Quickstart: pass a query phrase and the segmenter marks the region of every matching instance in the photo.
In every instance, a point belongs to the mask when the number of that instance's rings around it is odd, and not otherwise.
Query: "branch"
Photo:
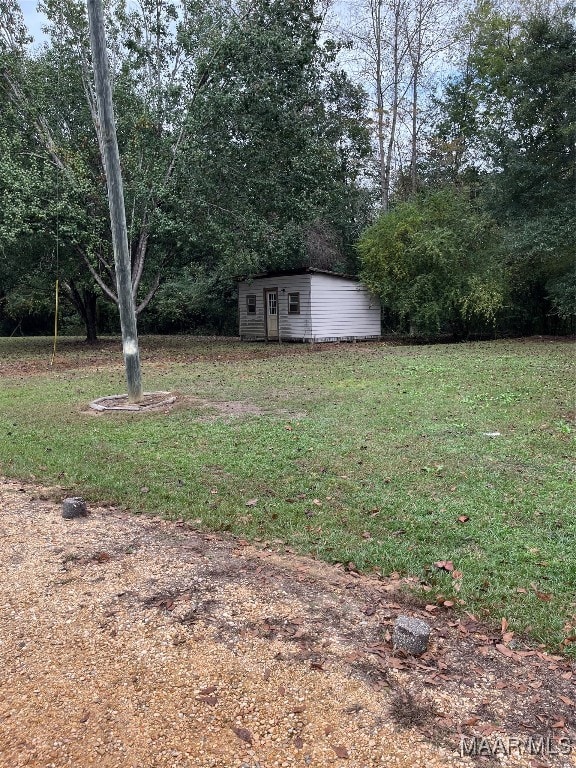
[[[135,296],[143,273],[146,252],[149,236],[147,225],[147,215],[145,213],[141,228],[140,235],[135,258],[134,267],[132,273],[132,291]]]
[[[107,297],[115,303],[118,304],[118,299],[111,289],[109,288],[98,274],[90,262],[83,250],[77,248],[89,271],[93,278]]]
[[[139,306],[135,309],[137,316],[144,310],[151,300],[155,294],[159,287],[161,278],[159,273],[154,281],[151,289]]]

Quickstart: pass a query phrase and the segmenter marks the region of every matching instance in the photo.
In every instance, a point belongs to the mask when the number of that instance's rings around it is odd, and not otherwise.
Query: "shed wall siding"
[[[266,339],[266,324],[264,300],[264,290],[278,288],[278,313],[279,331],[281,339],[310,339],[312,334],[310,294],[310,274],[301,275],[258,278],[250,282],[246,281],[239,283],[238,290],[239,312],[239,330],[241,338],[254,339]],[[288,315],[288,293],[300,293],[300,315]],[[246,295],[256,295],[256,314],[247,314]]]
[[[381,312],[379,300],[370,294],[366,287],[354,281],[327,275],[311,274],[312,336],[315,340],[338,338],[356,338],[377,337],[381,335]]]

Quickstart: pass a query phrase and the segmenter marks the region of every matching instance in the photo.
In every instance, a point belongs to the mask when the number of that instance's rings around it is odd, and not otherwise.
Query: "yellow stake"
[[[54,332],[53,351],[51,360],[50,365],[52,366],[54,363],[56,353],[58,330],[58,320],[59,298],[59,282],[57,278],[55,285],[55,311]]]

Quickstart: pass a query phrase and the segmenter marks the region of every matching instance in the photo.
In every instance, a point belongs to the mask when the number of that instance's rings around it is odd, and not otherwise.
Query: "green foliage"
[[[576,317],[576,271],[573,270],[558,278],[549,281],[547,288],[550,300],[560,318],[567,321],[572,320]]]
[[[137,306],[144,303],[159,281],[168,283],[155,316],[168,324],[187,318],[216,322],[207,304],[229,311],[235,276],[244,273],[302,265],[319,258],[324,266],[345,266],[353,261],[352,245],[367,220],[369,206],[360,182],[370,149],[365,114],[365,95],[337,66],[338,44],[322,37],[321,20],[310,0],[240,2],[233,12],[224,0],[199,3],[195,0],[145,0],[137,6],[119,3],[108,7],[107,31],[113,69],[114,93]],[[13,113],[0,116],[1,170],[0,197],[10,203],[0,215],[0,246],[17,258],[23,236],[41,231],[47,242],[60,240],[59,272],[78,311],[85,316],[84,288],[94,296],[96,282],[106,299],[114,298],[115,280],[104,175],[95,128],[96,120],[85,7],[79,0],[44,0],[41,6],[48,19],[48,44],[31,54],[20,34],[7,39],[0,67],[0,94]],[[192,301],[195,308],[200,291],[206,291],[205,310],[172,306],[175,295]],[[199,284],[190,294],[192,275],[198,276]],[[31,250],[28,270],[37,267]],[[183,290],[172,290],[179,281]]]
[[[206,262],[218,263],[230,276],[305,265],[309,257],[306,246],[308,229],[319,221],[327,229],[335,229],[343,244],[335,259],[345,260],[362,224],[359,178],[370,149],[363,116],[364,96],[334,64],[334,46],[320,41],[320,20],[311,1],[285,2],[261,0],[242,9],[246,12],[234,18],[211,63],[207,83],[198,94],[188,140],[179,170],[183,198],[196,201],[187,216],[179,216],[183,241]]]
[[[576,209],[573,204],[576,176],[576,28],[570,4],[557,12],[539,11],[525,19],[504,16],[490,1],[479,5],[468,21],[472,44],[465,70],[447,86],[441,107],[442,117],[433,141],[434,153],[428,168],[429,179],[434,183],[473,184],[485,208],[498,223],[502,233],[500,257],[510,287],[511,313],[525,316],[521,327],[514,330],[532,332],[550,329],[550,317],[567,318],[565,292],[557,288],[570,282],[570,273],[576,260],[576,246],[573,233],[576,227]]]
[[[144,333],[148,327],[158,332],[172,332],[215,333],[231,335],[237,335],[236,295],[231,290],[229,282],[216,272],[202,266],[192,265],[181,270],[178,274],[164,282],[159,289],[154,303],[141,324]]]
[[[466,192],[448,189],[440,192],[431,193],[406,203],[400,203],[390,212],[382,215],[377,222],[364,233],[358,246],[362,263],[362,276],[367,285],[380,296],[384,307],[397,314],[405,327],[416,333],[433,333],[449,329],[459,334],[474,328],[493,325],[504,298],[502,275],[492,256],[497,234],[494,222],[473,203]]]

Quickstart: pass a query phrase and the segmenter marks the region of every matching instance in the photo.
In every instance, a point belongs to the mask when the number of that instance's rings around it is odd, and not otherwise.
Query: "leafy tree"
[[[576,211],[573,202],[576,181],[576,30],[570,6],[554,13],[541,11],[525,19],[505,17],[486,1],[479,5],[470,22],[472,44],[465,71],[447,87],[442,106],[444,115],[435,140],[436,157],[429,167],[431,180],[465,184],[473,182],[487,209],[498,222],[502,230],[501,259],[506,268],[520,331],[551,329],[550,316],[555,314],[566,319],[570,293],[565,294],[563,286],[571,285],[570,273],[576,258],[576,248],[573,235],[576,224]]]
[[[479,209],[465,192],[447,189],[416,198],[409,202],[401,203],[384,215],[362,235],[358,247],[363,267],[362,276],[367,285],[380,296],[383,306],[398,317],[401,325],[413,334],[426,334],[449,330],[459,337],[473,330],[491,328],[504,302],[504,290],[501,271],[492,256],[497,239],[497,231],[493,220]]]
[[[239,2],[232,7],[222,0],[200,3],[195,0],[145,0],[138,6],[112,5],[108,25],[131,250],[134,294],[142,311],[165,280],[164,297],[181,273],[186,284],[192,275],[210,275],[211,285],[224,286],[233,275],[270,268],[300,265],[312,258],[334,268],[354,259],[352,246],[367,218],[367,197],[360,183],[370,147],[364,117],[364,95],[337,66],[338,46],[322,37],[322,21],[309,0]],[[115,283],[84,9],[80,0],[45,0],[43,7],[49,18],[49,43],[35,56],[10,42],[9,56],[22,62],[16,77],[3,79],[3,92],[22,124],[28,124],[31,153],[46,158],[38,186],[25,194],[37,201],[45,229],[54,236],[57,225],[61,242],[60,269],[67,294],[82,314],[95,305],[95,285],[108,300],[115,301]],[[39,228],[39,220],[28,217],[28,227]]]

